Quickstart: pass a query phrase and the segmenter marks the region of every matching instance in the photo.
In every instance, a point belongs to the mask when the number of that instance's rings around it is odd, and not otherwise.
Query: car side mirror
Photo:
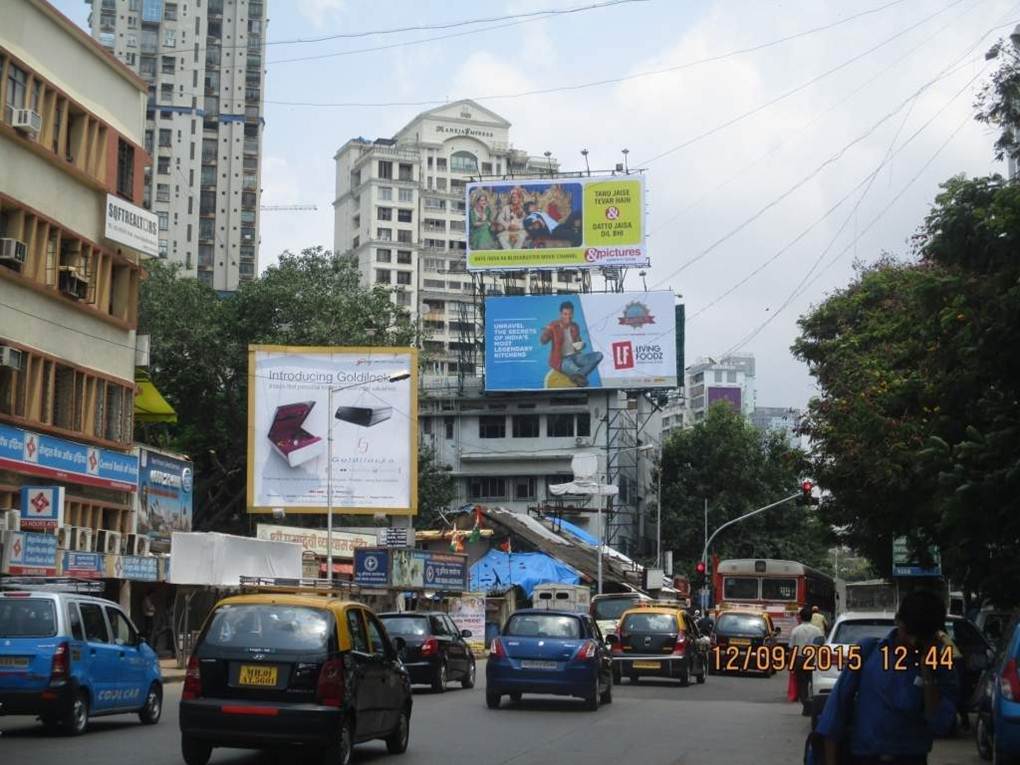
[[[825,644],[825,640],[824,636],[818,636],[812,639],[813,645],[817,646],[821,646]]]
[[[605,639],[606,644],[611,646],[619,644],[619,637],[614,633],[606,636]]]
[[[472,631],[467,629],[463,629],[462,631],[461,629],[460,636],[463,638],[469,638],[473,635]]]

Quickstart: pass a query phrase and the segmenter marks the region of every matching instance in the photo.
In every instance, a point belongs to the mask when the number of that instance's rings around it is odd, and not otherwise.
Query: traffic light
[[[695,568],[697,574],[704,576],[706,572],[706,564],[702,561],[698,561]]]
[[[804,479],[801,484],[801,496],[798,501],[798,504],[809,506],[819,504],[819,499],[813,496],[814,483],[808,479]]]
[[[696,589],[703,587],[706,581],[706,567],[704,561],[697,561],[695,568],[695,573],[691,581],[692,587]]]

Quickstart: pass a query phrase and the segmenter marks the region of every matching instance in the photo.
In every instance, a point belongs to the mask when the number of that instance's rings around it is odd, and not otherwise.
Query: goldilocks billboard
[[[649,261],[645,242],[644,179],[640,174],[559,179],[516,180],[467,184],[468,235],[467,268],[473,271],[647,266]]]

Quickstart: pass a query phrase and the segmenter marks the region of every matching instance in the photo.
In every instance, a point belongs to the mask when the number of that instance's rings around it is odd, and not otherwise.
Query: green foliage
[[[199,530],[246,531],[245,501],[247,390],[247,349],[249,344],[368,346],[407,346],[417,344],[416,329],[405,312],[393,304],[386,289],[360,287],[356,262],[317,247],[294,254],[286,253],[257,280],[243,285],[234,295],[224,298],[195,280],[178,278],[176,268],[156,262],[148,264],[149,275],[141,290],[139,332],[152,334],[151,379],[178,413],[178,425],[154,426],[164,432],[149,433],[149,437],[191,456],[196,463],[195,524]]]
[[[977,110],[976,117],[977,121],[997,127],[999,131],[995,144],[995,156],[1000,161],[1008,157],[1016,157],[1020,151],[1015,134],[1015,126],[1020,124],[1020,57],[1013,45],[1006,41],[1000,40],[990,49],[989,54],[999,59],[1000,65],[979,93],[975,106]]]
[[[450,472],[450,467],[437,462],[435,451],[425,444],[420,444],[418,458],[418,514],[415,520],[415,526],[419,528],[445,527],[444,523],[437,526],[435,522],[441,512],[449,509],[456,496],[455,482]]]
[[[676,432],[663,447],[663,547],[674,550],[678,570],[692,573],[704,547],[704,498],[709,500],[709,533],[728,520],[797,492],[807,461],[802,451],[790,447],[783,436],[777,432],[762,433],[723,403],[711,407],[705,420],[692,428]],[[797,560],[815,567],[825,562],[830,533],[817,519],[815,510],[789,502],[723,531],[714,541],[711,552],[724,558],[761,557]]]

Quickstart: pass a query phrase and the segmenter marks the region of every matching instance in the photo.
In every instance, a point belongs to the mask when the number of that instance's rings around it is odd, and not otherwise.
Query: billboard
[[[27,531],[40,531],[55,532],[58,527],[63,525],[65,488],[60,486],[25,486],[20,489],[20,529]]]
[[[639,174],[558,179],[542,179],[471,183],[466,185],[468,220],[467,269],[476,271],[647,266],[649,262],[645,240],[644,177]]]
[[[402,548],[387,549],[377,548],[359,548],[354,551],[354,582],[359,585],[371,587],[390,587],[407,590],[417,589],[455,591],[459,592],[466,589],[468,568],[466,555]]]
[[[173,532],[190,532],[192,523],[193,467],[189,460],[159,452],[146,447],[138,447],[139,465],[139,479],[137,533],[169,542]]]
[[[941,558],[940,548],[936,546],[929,546],[928,553],[932,563],[924,565],[913,552],[907,537],[897,537],[893,539],[892,560],[892,575],[899,577],[938,577],[942,575]]]
[[[327,491],[331,488],[334,513],[414,515],[417,509],[417,359],[416,349],[269,346],[249,346],[247,504],[250,513],[269,513],[278,508],[292,512],[327,513]],[[391,382],[390,375],[410,372],[410,378]]]
[[[326,529],[285,526],[259,523],[257,527],[257,538],[272,541],[283,541],[301,544],[304,551],[319,556],[326,557],[329,553]],[[375,547],[377,543],[377,535],[334,530],[332,534],[332,555],[334,559],[353,559],[355,549],[361,547]]]
[[[112,194],[108,194],[106,203],[105,234],[106,238],[132,248],[151,257],[159,257],[159,241],[158,218],[156,214],[128,202]]]
[[[487,391],[509,391],[555,389],[669,388],[677,386],[674,295],[669,291],[650,292],[494,297],[485,299],[485,386]]]
[[[707,402],[708,407],[717,402],[724,402],[729,404],[738,414],[741,410],[742,398],[742,389],[739,387],[707,387]]]

